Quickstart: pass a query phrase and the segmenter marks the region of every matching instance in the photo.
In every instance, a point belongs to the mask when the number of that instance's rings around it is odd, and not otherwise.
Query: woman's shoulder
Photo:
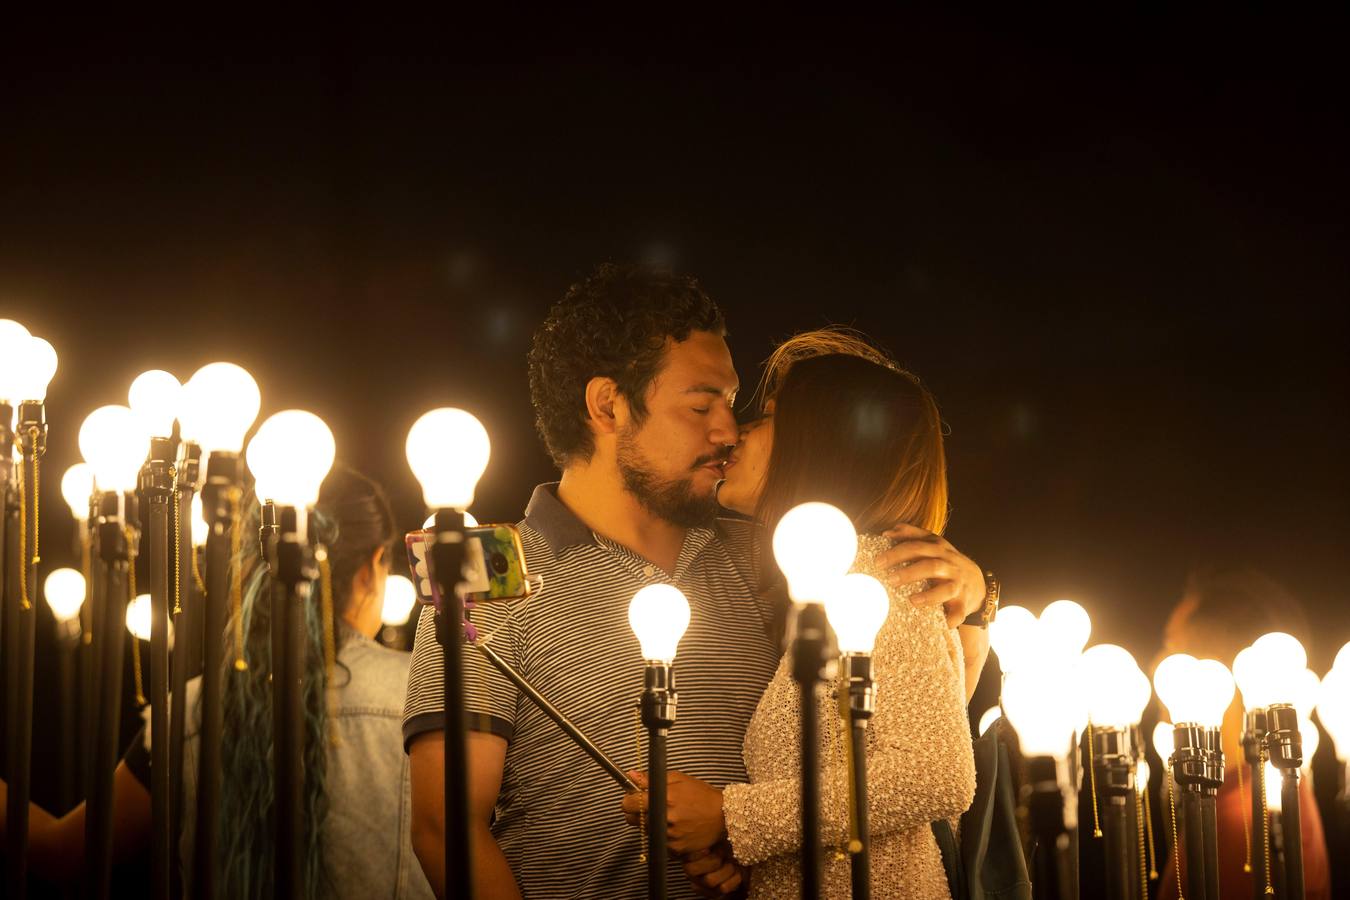
[[[858,535],[858,550],[850,572],[867,574],[877,578],[885,585],[892,598],[906,597],[921,590],[924,583],[914,583],[899,585],[891,585],[884,576],[887,572],[878,559],[895,544],[893,540],[881,534],[862,533]]]
[[[340,707],[350,710],[367,709],[373,711],[394,710],[400,715],[405,698],[411,657],[409,653],[386,647],[363,635],[349,634],[338,654],[331,687],[338,693],[337,703]]]

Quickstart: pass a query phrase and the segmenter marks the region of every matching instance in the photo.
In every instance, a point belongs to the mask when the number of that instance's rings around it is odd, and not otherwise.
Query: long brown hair
[[[812,500],[830,502],[850,516],[859,532],[880,532],[901,521],[941,533],[948,517],[948,488],[941,418],[934,398],[915,375],[903,369],[854,330],[833,328],[798,334],[778,347],[768,361],[760,390],[763,404],[774,400],[772,448],[755,518],[770,530],[793,505]]]

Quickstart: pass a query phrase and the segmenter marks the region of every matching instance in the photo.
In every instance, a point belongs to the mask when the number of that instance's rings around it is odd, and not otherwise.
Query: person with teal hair
[[[316,581],[306,608],[304,844],[307,898],[429,898],[433,894],[411,849],[409,764],[402,750],[401,720],[410,655],[383,647],[373,640],[380,628],[385,582],[399,532],[383,490],[354,469],[337,465],[324,482],[311,523],[316,539],[326,547],[329,593]],[[273,839],[271,597],[268,571],[255,541],[245,541],[239,564],[243,592],[241,605],[217,640],[227,641],[223,698],[222,783],[217,866],[219,897],[272,898]],[[128,862],[146,854],[151,827],[148,730],[143,729],[118,767],[115,777],[115,858]],[[58,820],[35,805],[30,808],[30,864],[35,875],[57,884],[78,878],[84,857],[84,803]],[[191,895],[200,711],[200,678],[188,682],[180,859],[186,897]],[[257,534],[257,504],[242,526],[247,534]]]

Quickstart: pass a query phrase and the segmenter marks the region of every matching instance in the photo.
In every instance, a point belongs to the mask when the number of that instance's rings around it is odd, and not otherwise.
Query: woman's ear
[[[374,590],[376,579],[376,572],[381,568],[389,568],[389,555],[386,548],[382,546],[372,553],[369,563],[360,567],[353,576],[353,596],[360,597]]]

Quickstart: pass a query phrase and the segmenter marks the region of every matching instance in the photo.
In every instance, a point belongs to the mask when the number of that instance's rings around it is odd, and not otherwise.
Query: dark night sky
[[[260,380],[265,412],[303,405],[328,419],[342,456],[387,483],[408,526],[420,519],[420,496],[401,456],[407,426],[430,405],[467,405],[490,426],[495,452],[475,509],[481,517],[516,519],[532,485],[552,471],[532,429],[523,358],[532,328],[570,281],[601,259],[661,259],[699,275],[727,312],[741,380],[750,385],[774,338],[834,320],[863,328],[933,386],[951,428],[952,541],[1004,577],[1007,599],[1037,608],[1060,595],[1078,598],[1096,618],[1095,639],[1121,642],[1146,659],[1189,566],[1207,558],[1252,561],[1285,582],[1326,622],[1313,649],[1320,669],[1350,633],[1346,602],[1347,460],[1347,150],[1342,20],[1176,20],[1159,16],[1112,22],[799,22],[749,26],[717,21],[583,30],[520,22],[512,30],[353,21],[271,24],[268,32],[112,30],[8,32],[0,59],[0,311],[51,339],[62,359],[49,399],[51,442],[44,485],[46,565],[68,564],[57,475],[75,459],[78,423],[93,406],[120,401],[137,371],[162,366],[181,376],[218,357],[244,363]]]

